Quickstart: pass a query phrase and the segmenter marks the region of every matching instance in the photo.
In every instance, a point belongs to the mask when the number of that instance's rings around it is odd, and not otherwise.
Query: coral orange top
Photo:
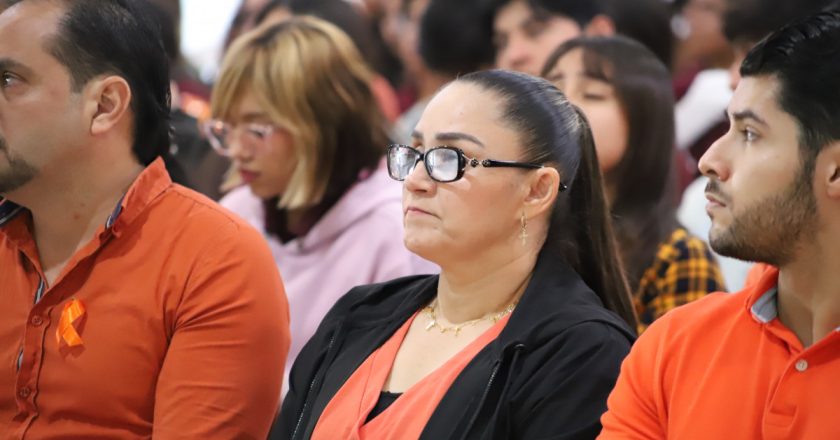
[[[443,365],[409,388],[392,404],[380,414],[366,423],[369,414],[376,404],[388,377],[400,347],[416,315],[416,313],[382,346],[371,354],[352,375],[327,405],[314,430],[311,440],[322,440],[345,439],[350,440],[379,439],[404,439],[419,438],[427,422],[443,397],[460,373],[481,350],[498,337],[508,321],[510,314],[503,318]]]

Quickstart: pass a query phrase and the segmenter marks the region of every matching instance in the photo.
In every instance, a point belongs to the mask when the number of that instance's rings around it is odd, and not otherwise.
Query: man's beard
[[[4,168],[0,168],[0,194],[6,194],[23,186],[33,179],[37,174],[37,169],[23,159],[10,153],[5,139],[0,135],[0,153],[5,159],[8,165]]]
[[[817,212],[816,201],[813,191],[810,167],[802,167],[793,182],[780,193],[767,197],[748,207],[737,216],[733,213],[732,225],[718,233],[710,232],[710,245],[718,254],[742,260],[766,263],[779,267],[790,263],[793,259],[798,246],[806,239],[812,238],[817,225]],[[710,180],[706,191],[711,194],[720,194],[716,181]]]

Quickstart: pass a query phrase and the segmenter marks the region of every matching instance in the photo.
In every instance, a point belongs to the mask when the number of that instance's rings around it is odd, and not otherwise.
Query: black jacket
[[[541,257],[531,281],[499,337],[478,353],[457,378],[434,412],[421,435],[421,439],[591,439],[601,431],[600,416],[606,411],[606,400],[619,373],[620,363],[627,354],[635,337],[634,332],[621,318],[605,309],[599,299],[570,267]],[[295,361],[290,376],[290,387],[269,439],[309,439],[321,414],[330,400],[363,361],[387,340],[414,313],[430,302],[436,293],[438,276],[413,276],[380,284],[355,287],[333,307]]]

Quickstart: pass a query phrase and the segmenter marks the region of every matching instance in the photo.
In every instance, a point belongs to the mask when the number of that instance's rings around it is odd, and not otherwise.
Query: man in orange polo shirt
[[[840,423],[836,414],[840,404],[840,182],[840,10],[824,12],[779,30],[752,49],[741,66],[741,79],[728,110],[732,128],[705,153],[699,169],[710,178],[707,209],[713,224],[710,234],[711,246],[722,255],[770,264],[755,283],[735,295],[716,294],[676,310],[654,323],[639,339],[622,366],[621,375],[608,401],[608,412],[602,417],[604,439],[840,439]]]
[[[0,438],[265,438],[278,405],[284,361],[289,342],[287,304],[275,264],[261,236],[242,221],[200,195],[172,183],[160,157],[169,147],[167,62],[157,29],[139,0],[5,0],[0,3],[0,197],[0,428]]]

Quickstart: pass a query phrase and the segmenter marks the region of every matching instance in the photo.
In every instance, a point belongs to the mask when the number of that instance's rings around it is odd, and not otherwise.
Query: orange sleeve
[[[213,243],[205,243],[198,261],[188,274],[177,274],[188,279],[186,289],[176,306],[170,345],[160,373],[155,395],[153,439],[193,439],[208,438],[265,439],[278,408],[284,364],[290,342],[288,305],[276,265],[262,237],[250,227],[232,223],[227,227],[203,232],[202,237],[214,237]]]
[[[663,395],[660,348],[667,330],[667,324],[673,314],[669,314],[653,323],[639,338],[622,364],[620,375],[607,401],[608,410],[601,418],[603,429],[599,439],[620,439],[649,440],[666,438],[667,414],[665,408]]]

